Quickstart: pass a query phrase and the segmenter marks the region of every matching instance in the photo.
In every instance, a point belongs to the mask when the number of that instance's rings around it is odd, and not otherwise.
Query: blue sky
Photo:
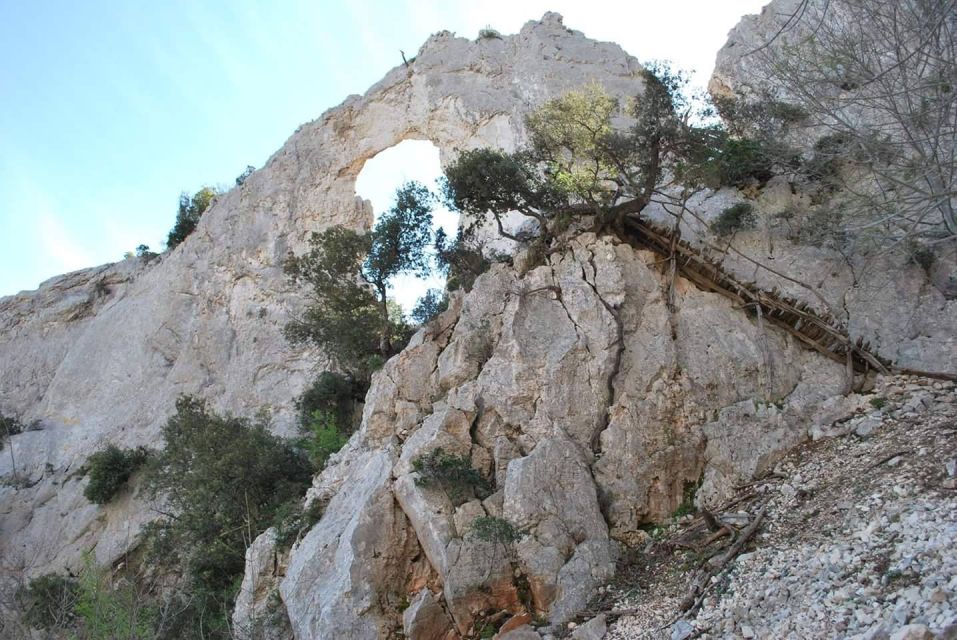
[[[564,14],[566,25],[596,39],[616,41],[639,59],[667,58],[706,77],[728,31],[743,14],[760,11],[763,0],[691,0],[612,2],[490,0],[482,3],[429,0],[352,1],[282,0],[139,1],[135,0],[0,0],[0,231],[0,296],[36,287],[40,281],[63,272],[116,260],[142,242],[160,250],[173,220],[179,193],[209,184],[229,186],[246,165],[261,166],[300,124],[313,119],[352,93],[361,93],[400,61],[399,49],[412,56],[431,32],[447,29],[470,38],[487,25],[509,34],[550,9]],[[382,198],[398,185],[401,175],[388,185],[389,170],[380,171],[379,194],[360,192],[382,208]]]

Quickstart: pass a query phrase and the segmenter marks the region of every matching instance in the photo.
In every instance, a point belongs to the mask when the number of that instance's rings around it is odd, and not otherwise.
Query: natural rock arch
[[[518,35],[469,41],[444,31],[430,37],[411,64],[397,66],[363,96],[354,96],[298,129],[264,167],[212,204],[189,239],[151,264],[127,261],[53,278],[36,291],[0,299],[0,359],[4,364],[0,395],[4,410],[45,427],[14,437],[19,470],[33,484],[10,497],[11,510],[0,516],[0,556],[31,575],[78,566],[82,550],[93,549],[98,562],[110,562],[126,549],[145,513],[143,505],[134,498],[101,511],[85,501],[76,471],[90,453],[110,441],[122,446],[152,444],[180,393],[206,396],[217,410],[246,416],[269,407],[278,431],[291,429],[294,399],[324,361],[316,350],[291,348],[282,335],[283,326],[303,302],[281,273],[287,252],[302,250],[309,233],[338,223],[362,229],[371,223],[371,213],[355,195],[355,179],[367,159],[406,139],[428,139],[439,148],[443,164],[460,149],[490,145],[512,150],[522,139],[523,115],[544,101],[589,82],[601,82],[611,93],[630,96],[640,91],[640,64],[615,44],[595,42],[565,27],[557,14],[546,14],[542,21],[528,23]],[[0,475],[11,473],[7,455],[0,459]],[[98,281],[109,284],[108,295],[96,295]]]

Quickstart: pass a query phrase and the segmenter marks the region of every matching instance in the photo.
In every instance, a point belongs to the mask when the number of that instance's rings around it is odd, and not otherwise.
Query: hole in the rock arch
[[[413,180],[421,183],[438,194],[437,180],[442,174],[438,147],[428,141],[418,140],[406,140],[381,152],[366,162],[356,180],[356,194],[372,202],[375,218],[394,205],[395,190],[406,182]],[[395,279],[390,295],[401,305],[407,314],[411,311],[417,300],[431,288],[444,289],[446,279],[437,273],[423,280],[412,276],[400,276]],[[433,228],[437,230],[441,226],[449,236],[454,237],[458,223],[458,215],[451,212],[437,202],[433,214]]]

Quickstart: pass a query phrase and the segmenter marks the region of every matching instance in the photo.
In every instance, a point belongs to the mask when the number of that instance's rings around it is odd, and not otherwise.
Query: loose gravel
[[[696,617],[675,619],[698,558],[682,546],[668,545],[697,522],[689,517],[658,533],[644,551],[650,557],[663,547],[669,555],[637,563],[639,569],[606,590],[605,608],[628,612],[608,627],[607,640],[715,638],[843,638],[877,640],[957,639],[957,392],[954,383],[904,377],[879,379],[875,391],[861,399],[861,410],[849,419],[831,426],[821,439],[798,448],[776,464],[767,478],[743,490],[749,494],[735,508],[739,520],[754,516],[759,504],[767,504],[766,520],[751,545],[727,571],[713,578]]]

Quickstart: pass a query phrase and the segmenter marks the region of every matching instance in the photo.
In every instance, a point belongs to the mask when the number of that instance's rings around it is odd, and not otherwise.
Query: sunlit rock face
[[[314,483],[311,498],[330,502],[322,521],[294,548],[280,591],[297,638],[329,637],[337,629],[351,629],[357,637],[386,637],[388,629],[417,629],[421,637],[460,637],[473,632],[484,615],[505,610],[562,624],[583,609],[597,588],[612,578],[618,550],[642,539],[642,524],[669,517],[695,487],[698,501],[709,505],[726,497],[738,484],[768,468],[787,448],[804,440],[823,402],[841,391],[843,367],[748,318],[727,299],[677,279],[672,309],[665,301],[669,280],[656,266],[656,256],[611,238],[585,233],[568,239],[566,248],[524,274],[500,264],[479,278],[468,295],[456,294],[448,311],[426,327],[373,378],[360,429]],[[466,460],[492,482],[487,496],[457,496],[421,482],[413,461],[438,449]],[[477,520],[502,517],[523,535],[509,544],[475,535]],[[400,603],[415,601],[416,607],[402,619]]]
[[[323,517],[279,562],[269,533],[249,551],[242,596],[234,618],[237,629],[250,629],[277,590],[286,616],[271,637],[349,638],[453,638],[472,633],[485,614],[502,610],[562,624],[583,609],[596,588],[610,580],[620,548],[640,541],[642,524],[671,515],[694,488],[702,505],[719,501],[736,485],[767,469],[787,448],[807,437],[808,429],[854,410],[830,398],[842,391],[842,368],[747,314],[725,298],[663,274],[660,257],[613,238],[580,232],[538,266],[519,254],[520,270],[500,263],[479,278],[470,294],[455,293],[448,311],[422,330],[373,379],[358,432],[315,480],[309,497],[327,504]],[[367,159],[405,139],[428,139],[448,163],[459,150],[488,146],[514,150],[524,138],[523,115],[544,101],[593,81],[619,96],[641,96],[640,66],[617,45],[596,42],[564,27],[558,15],[548,14],[516,35],[470,41],[445,32],[431,36],[411,63],[396,67],[378,84],[300,128],[260,171],[217,200],[182,246],[148,264],[133,260],[62,276],[34,291],[0,300],[0,409],[43,427],[12,438],[17,467],[28,487],[0,486],[0,555],[12,569],[32,575],[74,566],[89,548],[103,564],[125,551],[150,511],[134,492],[101,509],[85,502],[76,472],[90,453],[107,443],[153,446],[178,394],[191,393],[207,398],[215,409],[248,416],[266,407],[280,433],[293,429],[293,400],[324,363],[321,353],[290,347],[281,330],[304,302],[281,274],[285,255],[303,250],[309,233],[337,223],[359,229],[371,224],[371,208],[355,196],[355,179]],[[953,359],[953,329],[936,323],[948,302],[908,271],[884,297],[859,294],[861,326],[882,336],[881,346],[919,358]],[[417,481],[414,460],[439,448],[466,459],[491,482],[488,494],[457,499]],[[808,279],[836,271],[834,259],[820,248],[775,244],[777,264],[797,265]],[[522,534],[510,544],[473,535],[478,518],[503,518]],[[701,194],[692,203],[706,222],[743,195],[726,190]],[[927,330],[915,333],[900,313],[885,322],[889,308],[904,306],[916,287]],[[763,221],[796,194],[763,193],[755,208]],[[708,232],[702,223],[687,220],[681,230],[690,241]],[[758,231],[742,235],[742,246],[757,250],[768,245]],[[727,259],[726,268],[752,274],[754,265]],[[0,474],[11,474],[11,460],[3,453]],[[760,285],[776,286],[775,278],[755,273]],[[838,291],[830,280],[820,286],[826,296]]]
[[[934,241],[935,260],[922,266],[903,250],[863,259],[854,255],[845,255],[816,241],[795,242],[790,231],[801,220],[793,213],[811,210],[813,200],[804,184],[778,176],[769,183],[755,201],[759,216],[755,231],[736,235],[736,244],[744,255],[725,255],[723,266],[768,288],[775,288],[824,310],[823,298],[830,306],[830,311],[845,323],[852,337],[865,339],[878,353],[899,366],[927,371],[957,373],[957,346],[953,318],[957,316],[957,251],[953,243]],[[727,42],[718,53],[709,89],[715,97],[747,102],[768,98],[799,105],[808,104],[776,78],[774,60],[795,56],[785,49],[813,42],[822,19],[834,30],[846,23],[855,35],[861,26],[854,19],[862,4],[840,0],[772,0],[756,15],[745,16],[729,34]],[[844,121],[872,127],[893,138],[900,134],[886,114],[858,105],[834,111]],[[811,118],[797,122],[787,133],[790,143],[811,157],[813,144],[833,130],[822,124],[826,119]],[[727,196],[740,201],[742,195],[727,188],[724,194],[701,193],[694,204],[708,221],[728,205]],[[815,291],[766,270],[756,268],[753,259],[810,286]],[[707,229],[697,222],[689,222],[686,237],[707,235]],[[815,87],[815,91],[841,91],[839,86],[828,88]],[[841,193],[834,195],[835,208],[840,208]],[[819,207],[818,214],[827,219],[828,209]],[[876,41],[885,42],[889,35],[881,33]],[[856,220],[850,227],[862,225]]]
[[[282,262],[289,251],[301,251],[310,232],[338,224],[361,229],[371,224],[371,208],[355,196],[355,179],[367,159],[405,139],[428,139],[438,147],[445,163],[460,149],[492,145],[512,150],[523,137],[523,115],[543,101],[589,82],[600,82],[611,92],[630,96],[640,91],[637,62],[614,44],[595,42],[565,28],[557,14],[547,14],[542,21],[529,23],[519,35],[470,41],[445,32],[432,36],[409,66],[399,65],[363,96],[355,96],[298,129],[264,167],[214,202],[193,234],[176,249],[147,264],[136,259],[53,278],[34,291],[0,299],[0,412],[38,422],[39,429],[12,438],[17,471],[29,487],[0,486],[0,554],[7,565],[31,574],[77,565],[82,551],[93,549],[99,562],[109,562],[127,547],[147,513],[137,496],[128,496],[104,509],[90,504],[81,496],[84,480],[74,475],[90,453],[110,442],[123,446],[156,446],[158,433],[180,393],[206,397],[217,410],[250,416],[264,407],[273,414],[278,432],[292,429],[292,402],[323,363],[321,353],[290,347],[281,330],[303,301],[282,276]],[[0,457],[0,475],[13,473],[10,455]]]

